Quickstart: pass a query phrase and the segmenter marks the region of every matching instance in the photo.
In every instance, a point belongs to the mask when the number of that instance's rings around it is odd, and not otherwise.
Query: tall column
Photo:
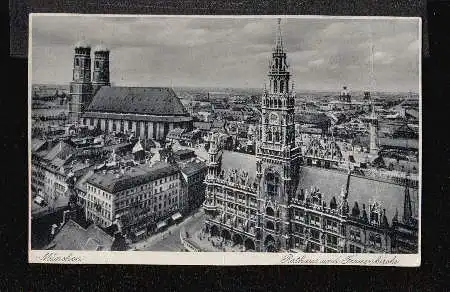
[[[174,128],[174,124],[173,123],[169,123],[169,131],[170,131]]]
[[[164,136],[164,123],[160,123],[159,128],[159,137],[161,140]]]
[[[94,127],[97,127],[98,123],[98,119],[96,117],[94,120]]]
[[[123,129],[121,129],[121,120],[116,120],[116,131],[119,132],[123,131]]]
[[[130,122],[132,123],[132,127],[131,131],[134,132],[136,132],[136,122],[134,121]],[[135,133],[136,135],[137,137],[137,133]]]
[[[124,132],[129,132],[128,127],[129,123],[128,120],[125,120],[124,123]]]
[[[100,122],[100,127],[102,131],[105,131],[106,127],[106,120],[105,119],[101,119]]]
[[[111,133],[113,129],[113,120],[108,120],[108,133]]]
[[[157,122],[156,125],[156,129],[155,138],[158,139],[159,139],[160,135],[160,123]]]
[[[151,122],[147,122],[147,138],[152,139],[153,137],[153,123]]]
[[[140,134],[139,134],[142,140],[143,139],[145,138],[145,123],[142,121],[138,122],[140,123]]]

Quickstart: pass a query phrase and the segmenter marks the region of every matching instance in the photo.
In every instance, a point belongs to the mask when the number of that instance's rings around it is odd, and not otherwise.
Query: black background
[[[10,27],[10,57],[8,63],[1,66],[7,77],[3,82],[0,106],[2,110],[3,157],[1,164],[5,175],[1,176],[0,238],[3,245],[0,260],[0,290],[56,291],[77,290],[83,291],[100,290],[104,291],[129,290],[176,291],[178,287],[188,291],[287,291],[312,291],[335,290],[343,291],[402,290],[436,291],[448,286],[446,279],[449,262],[445,252],[449,233],[448,218],[450,149],[448,139],[450,131],[449,124],[450,75],[448,71],[449,49],[447,28],[450,23],[449,4],[445,1],[387,1],[365,0],[346,1],[342,0],[290,1],[263,0],[259,1],[232,1],[178,0],[138,1],[93,0],[89,1],[53,0],[11,0],[9,13]],[[357,15],[421,16],[424,25],[422,70],[423,108],[423,123],[422,138],[423,144],[422,237],[422,264],[420,268],[345,266],[272,266],[214,267],[186,266],[86,265],[75,265],[27,264],[28,223],[27,116],[27,45],[28,16],[30,12],[112,13],[131,14],[273,14]],[[3,44],[9,43],[5,38]]]

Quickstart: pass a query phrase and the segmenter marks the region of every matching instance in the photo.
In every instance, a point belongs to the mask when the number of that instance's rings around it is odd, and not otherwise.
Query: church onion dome
[[[79,41],[75,44],[75,48],[89,48],[91,47],[85,40],[81,40]]]
[[[358,218],[360,215],[360,211],[358,203],[355,201],[354,205],[352,209],[352,216]]]
[[[140,141],[140,139],[139,139],[133,148],[132,151],[133,154],[137,152],[142,151],[144,150],[142,145]]]
[[[105,46],[101,44],[100,45],[96,45],[94,48],[94,52],[109,52],[109,49]]]

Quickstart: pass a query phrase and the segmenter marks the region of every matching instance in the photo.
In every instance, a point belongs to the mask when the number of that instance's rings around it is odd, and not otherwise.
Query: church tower
[[[90,46],[83,44],[77,44],[75,48],[73,67],[73,78],[70,84],[69,118],[69,122],[80,122],[81,113],[82,113],[90,102],[92,98],[91,69],[91,58],[90,56],[91,50]]]
[[[378,120],[375,111],[373,103],[372,105],[372,111],[369,117],[369,134],[370,144],[369,155],[373,157],[371,158],[376,158],[378,155],[379,148],[378,137]]]
[[[110,86],[110,79],[109,62],[109,58],[110,52],[108,49],[101,47],[97,47],[94,53],[93,80],[92,78],[93,92],[92,96],[95,96],[98,90],[103,86]]]
[[[258,195],[260,203],[259,210],[259,226],[262,237],[261,251],[275,251],[289,248],[289,223],[288,202],[295,192],[298,179],[299,160],[301,153],[295,142],[294,109],[294,101],[295,97],[293,85],[290,89],[290,74],[282,38],[280,23],[278,18],[278,27],[275,46],[273,50],[268,73],[269,87],[264,89],[261,102],[261,117],[259,137],[256,148],[257,164]]]

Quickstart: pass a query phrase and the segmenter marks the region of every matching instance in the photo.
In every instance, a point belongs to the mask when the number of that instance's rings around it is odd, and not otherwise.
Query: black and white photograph
[[[333,258],[328,264],[420,266],[421,231],[421,138],[422,134],[421,65],[422,42],[421,19],[415,17],[244,16],[96,15],[30,14],[29,54],[29,261],[39,263],[102,263],[247,265],[252,264],[326,264],[314,257]]]

